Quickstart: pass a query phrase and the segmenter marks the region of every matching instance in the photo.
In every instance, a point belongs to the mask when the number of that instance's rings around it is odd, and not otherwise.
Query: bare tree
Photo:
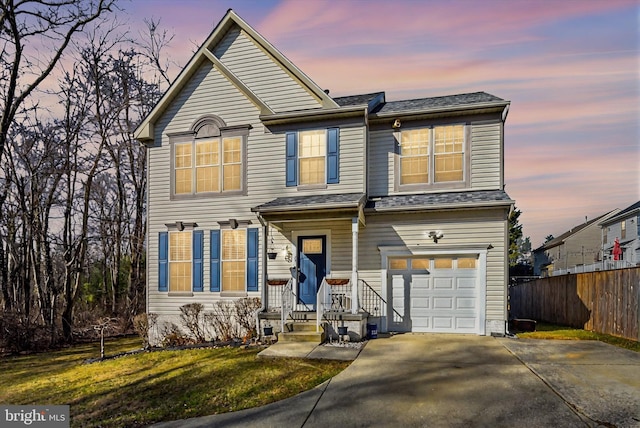
[[[17,115],[27,99],[43,82],[51,73],[70,44],[74,36],[85,29],[86,25],[99,19],[113,7],[116,0],[0,0],[0,165],[5,157],[9,156],[6,150],[7,137]],[[3,290],[2,295],[5,300],[4,306],[11,304],[6,302],[7,294],[5,289],[10,278],[7,270],[5,250],[10,244],[9,240],[0,237],[0,286]],[[0,188],[0,213],[6,212],[4,205],[7,199],[8,180]]]
[[[134,44],[114,21],[96,19],[100,21],[79,27],[68,51],[75,55],[71,64],[58,61],[57,108],[49,113],[52,119],[40,121],[37,114],[43,109],[28,99],[30,81],[39,85],[35,76],[45,69],[32,57],[23,63],[25,68],[15,81],[14,94],[24,94],[5,130],[0,173],[0,315],[15,322],[18,329],[32,326],[42,344],[45,330],[52,344],[60,338],[68,341],[101,316],[117,317],[129,323],[144,309],[145,296],[146,148],[133,139],[132,132],[161,96],[160,86],[168,84],[168,63],[160,58],[162,49],[170,39],[154,22],[148,23],[150,41]],[[115,0],[77,4],[76,0],[39,0],[10,3],[0,0],[0,68],[8,64],[12,43],[8,10],[28,10],[42,17],[47,7],[61,7],[57,14],[48,15],[51,23],[40,23],[40,33],[34,32],[27,37],[44,37],[48,44],[60,39],[62,30],[53,26],[53,22],[74,7],[87,11],[88,3],[106,12]],[[34,14],[24,25],[33,30],[39,21]],[[0,83],[1,97],[8,92],[7,80]],[[11,77],[5,66],[1,75]],[[15,349],[27,346],[23,341]],[[68,16],[67,25],[75,21]]]

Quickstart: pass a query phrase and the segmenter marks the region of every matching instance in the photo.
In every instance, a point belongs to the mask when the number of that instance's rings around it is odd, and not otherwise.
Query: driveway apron
[[[596,341],[567,341],[522,339],[518,340],[500,339],[503,344],[558,394],[581,414],[587,417],[593,424],[611,427],[640,427],[640,353],[634,352]]]
[[[477,336],[440,334],[403,334],[389,338],[370,341],[351,366],[332,380],[304,426],[309,427],[341,426],[348,427],[545,427],[551,426],[584,427],[586,423],[557,395],[494,338]]]

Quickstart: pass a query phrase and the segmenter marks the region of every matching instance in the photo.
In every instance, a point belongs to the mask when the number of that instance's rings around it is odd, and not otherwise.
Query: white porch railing
[[[316,307],[316,315],[317,331],[319,332],[320,330],[324,314],[328,312],[351,312],[352,308],[352,284],[350,280],[346,283],[332,284],[325,278],[322,282],[317,294]]]
[[[285,324],[287,319],[292,315],[295,302],[295,295],[293,291],[293,279],[289,279],[287,283],[282,287],[281,298],[281,332],[285,332]]]
[[[570,273],[581,273],[598,271],[609,270],[621,269],[635,266],[633,264],[625,260],[604,260],[606,261],[597,262],[592,264],[586,265],[577,265],[571,268],[567,269],[558,269],[553,271],[552,276],[556,276],[563,275]]]

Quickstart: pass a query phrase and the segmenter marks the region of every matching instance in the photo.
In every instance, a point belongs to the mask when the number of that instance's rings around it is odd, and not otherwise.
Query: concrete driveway
[[[580,414],[585,416],[593,423],[609,427],[640,427],[640,353],[630,351],[595,341],[510,340],[500,339],[501,343],[515,355],[533,372]]]
[[[328,427],[547,427],[624,426],[640,426],[640,354],[595,342],[538,341],[461,335],[427,334],[404,334],[370,341],[350,367],[329,381],[312,390],[292,398],[260,408],[227,414],[158,424],[159,427]],[[567,358],[581,363],[567,363]],[[620,397],[626,397],[622,406]],[[573,352],[571,346],[580,351]]]

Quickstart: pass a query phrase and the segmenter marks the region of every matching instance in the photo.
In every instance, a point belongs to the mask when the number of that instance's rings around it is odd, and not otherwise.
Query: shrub
[[[162,338],[163,336],[162,345],[164,347],[177,347],[189,345],[196,343],[193,339],[183,333],[179,326],[173,323],[168,323],[163,326]]]
[[[244,330],[243,335],[246,340],[257,336],[255,317],[256,310],[260,308],[261,302],[259,298],[246,298],[235,301],[235,314],[238,325]]]
[[[141,313],[143,314],[136,315],[133,320],[133,327],[136,332],[142,340],[143,348],[147,349],[149,346],[149,337],[150,329],[154,327],[156,323],[158,315],[154,313],[146,314],[148,313]]]
[[[212,326],[217,340],[227,342],[238,336],[237,333],[236,323],[234,321],[235,306],[233,302],[227,301],[218,301],[213,304],[213,308],[212,312],[205,314],[205,323]]]
[[[190,303],[180,307],[181,314],[180,317],[182,324],[185,328],[192,336],[196,343],[202,343],[206,341],[205,334],[201,320],[201,315],[204,309],[204,305],[197,303]]]

